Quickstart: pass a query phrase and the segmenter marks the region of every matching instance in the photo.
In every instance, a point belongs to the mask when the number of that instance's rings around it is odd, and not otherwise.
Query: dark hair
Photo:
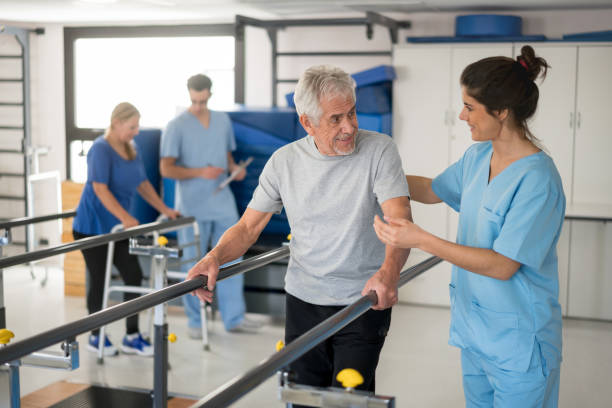
[[[208,76],[201,74],[196,74],[188,79],[187,84],[188,89],[198,91],[198,92],[206,89],[210,90],[212,86],[212,81]]]
[[[550,67],[544,59],[536,56],[532,47],[527,45],[521,48],[521,53],[516,60],[506,57],[491,57],[480,60],[467,66],[461,74],[460,83],[465,87],[467,94],[483,104],[489,114],[500,110],[508,109],[517,127],[523,131],[527,139],[533,142],[537,141],[527,126],[527,120],[533,116],[536,110],[540,92],[534,80],[541,74],[543,79]]]

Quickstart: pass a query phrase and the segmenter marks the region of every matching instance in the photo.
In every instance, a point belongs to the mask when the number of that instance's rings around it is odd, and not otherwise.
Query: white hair
[[[300,116],[304,114],[317,126],[318,126],[322,111],[320,107],[320,101],[324,98],[328,99],[338,96],[344,96],[349,97],[354,101],[356,100],[355,89],[356,84],[354,80],[348,73],[337,67],[329,65],[319,65],[308,68],[302,75],[296,86],[294,97],[294,101],[298,115]]]

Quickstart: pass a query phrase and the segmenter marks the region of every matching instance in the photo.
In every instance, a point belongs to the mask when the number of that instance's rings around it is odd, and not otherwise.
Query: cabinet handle
[[[572,128],[573,130],[574,124],[574,112],[570,112],[569,126],[571,130]]]
[[[581,126],[581,114],[579,111],[577,114],[577,119],[576,123],[578,130]]]

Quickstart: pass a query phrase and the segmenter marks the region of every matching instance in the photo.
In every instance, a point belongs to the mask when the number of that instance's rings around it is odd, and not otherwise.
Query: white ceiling
[[[0,0],[0,21],[74,24],[123,23],[227,22],[233,21],[236,14],[240,14],[255,18],[274,19],[290,17],[313,16],[363,15],[363,11],[374,11],[382,13],[399,13],[453,11],[492,11],[566,9],[612,8],[612,0],[506,0],[500,1],[482,0],[288,0]]]

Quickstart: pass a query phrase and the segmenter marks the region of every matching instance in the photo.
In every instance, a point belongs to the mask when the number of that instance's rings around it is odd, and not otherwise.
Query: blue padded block
[[[608,30],[606,31],[589,32],[581,33],[567,34],[563,35],[563,39],[569,41],[612,41],[612,30]]]
[[[385,113],[390,113],[392,110],[392,82],[383,82],[377,84],[356,88],[356,111],[360,113],[376,113],[380,114]]]
[[[164,203],[170,208],[174,208],[175,200],[175,192],[176,184],[174,179],[162,178],[162,198]]]
[[[396,79],[396,73],[394,67],[389,65],[381,65],[362,71],[360,71],[351,75],[355,81],[358,88],[382,82],[392,81]]]
[[[147,178],[157,192],[160,192],[159,155],[159,149],[161,134],[161,130],[157,129],[141,129],[139,133],[135,136],[134,141],[138,148],[138,151],[144,164],[146,174]],[[147,223],[155,221],[159,214],[156,210],[143,200],[139,194],[136,194],[129,212],[141,223]]]
[[[284,139],[277,136],[250,126],[248,126],[238,122],[232,122],[236,143],[239,144],[261,146],[270,146],[272,152],[278,148],[290,142],[290,140]],[[292,139],[295,131],[293,128]]]
[[[262,131],[278,137],[287,141],[291,141],[295,140],[295,132],[298,118],[294,109],[286,108],[247,108],[239,105],[235,110],[227,111],[233,123],[239,123]]]
[[[512,36],[521,36],[522,28],[522,18],[518,16],[485,14],[477,14],[473,15],[456,16],[455,27],[455,35],[459,37],[464,36],[472,37],[493,36],[497,37]]]
[[[385,134],[391,136],[392,132],[392,114],[364,114],[358,113],[357,117],[359,124],[359,128],[362,129],[370,130]]]
[[[543,35],[526,35],[524,36],[502,36],[498,37],[494,36],[470,37],[446,37],[442,36],[420,37],[406,37],[407,42],[414,43],[470,43],[493,42],[528,42],[545,41],[548,39]]]

